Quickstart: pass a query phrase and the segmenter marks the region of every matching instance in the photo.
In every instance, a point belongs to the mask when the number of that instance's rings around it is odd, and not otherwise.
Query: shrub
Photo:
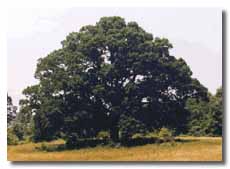
[[[14,134],[12,130],[8,129],[7,132],[7,144],[10,145],[16,145],[20,142],[19,141],[18,137]]]
[[[174,140],[173,135],[173,131],[168,129],[168,128],[163,127],[163,128],[160,129],[158,135],[159,137],[163,139],[164,142],[171,141],[173,141]]]
[[[52,152],[64,150],[65,146],[64,148],[64,145],[53,145],[47,144],[44,142],[42,142],[41,146],[36,147],[34,148],[40,151],[51,152]]]
[[[43,151],[47,151],[48,150],[48,146],[44,143],[42,143],[40,149]]]
[[[133,135],[132,138],[133,139],[137,139],[144,138],[144,135],[140,133],[137,133]]]
[[[31,136],[27,136],[25,137],[24,138],[23,143],[28,143],[33,142],[33,137]]]
[[[150,132],[145,135],[146,138],[158,138],[159,131],[158,130],[154,130]]]
[[[108,131],[101,131],[97,134],[97,138],[103,140],[108,140],[110,137],[110,135]]]

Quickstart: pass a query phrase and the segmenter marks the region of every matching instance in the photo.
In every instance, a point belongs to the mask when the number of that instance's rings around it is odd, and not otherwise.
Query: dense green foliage
[[[126,23],[123,18],[117,17],[103,17],[94,26],[90,25],[82,27],[79,32],[71,32],[62,43],[62,48],[54,51],[44,58],[39,59],[36,71],[35,76],[40,82],[36,85],[28,87],[23,91],[26,99],[20,101],[20,116],[19,120],[24,128],[30,129],[28,133],[32,133],[34,141],[51,140],[58,137],[66,138],[68,147],[74,147],[78,139],[89,138],[96,137],[100,131],[109,131],[111,139],[115,142],[130,139],[133,135],[138,133],[142,134],[153,129],[159,129],[165,126],[171,129],[175,129],[176,134],[187,132],[188,120],[191,133],[193,129],[198,123],[193,119],[196,119],[196,114],[193,110],[195,107],[207,102],[207,89],[196,79],[191,77],[192,73],[189,67],[182,58],[178,59],[168,53],[172,46],[167,39],[155,37],[141,28],[136,22],[132,22]],[[215,111],[211,118],[221,118],[218,113],[222,113]],[[221,125],[214,122],[210,122],[209,125],[214,126]],[[219,109],[218,104],[212,108]]]
[[[190,99],[187,103],[187,108],[191,114],[190,117],[188,125],[188,130],[189,134],[197,136],[203,136],[207,135],[214,136],[221,136],[222,134],[222,128],[223,108],[222,88],[219,88],[214,96],[210,95],[209,96],[209,101],[205,101]]]

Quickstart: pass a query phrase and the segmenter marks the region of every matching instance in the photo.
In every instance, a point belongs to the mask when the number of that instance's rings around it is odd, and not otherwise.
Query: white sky
[[[38,58],[43,57],[54,50],[61,47],[60,43],[70,32],[77,31],[84,25],[95,24],[102,16],[119,16],[124,17],[126,21],[135,21],[143,28],[155,36],[168,38],[175,48],[170,51],[174,56],[184,58],[193,72],[193,76],[199,79],[201,83],[207,87],[211,93],[215,93],[216,89],[222,85],[222,15],[221,10],[217,9],[194,8],[126,8],[80,8],[58,9],[13,9],[9,10],[8,17],[7,51],[8,59],[8,94],[13,97],[13,102],[17,105],[22,96],[21,92],[27,86],[35,84],[34,74]]]

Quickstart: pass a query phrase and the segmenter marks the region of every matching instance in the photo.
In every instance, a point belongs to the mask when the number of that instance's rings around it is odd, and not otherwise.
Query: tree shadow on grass
[[[175,142],[183,143],[196,142],[201,141],[197,139],[183,139],[177,138],[176,137]]]
[[[53,144],[40,144],[42,145],[35,148],[35,149],[41,151],[51,152],[60,151],[70,150],[86,148],[93,148],[100,145],[100,146],[104,146],[109,145],[109,140],[95,139],[85,139],[83,140],[78,140],[78,141],[74,147],[72,148],[68,148],[65,143],[52,145]]]
[[[159,144],[164,142],[162,139],[158,138],[132,138],[134,139],[125,140],[127,141],[122,141],[121,144],[126,147],[131,147],[144,145],[149,144],[155,144],[155,143]]]
[[[60,144],[53,144],[55,145],[49,144],[41,144],[40,146],[36,147],[36,150],[41,151],[51,152],[55,152],[69,150],[74,150],[86,148],[93,148],[99,146],[119,148],[120,147],[131,147],[140,146],[148,144],[159,144],[168,142],[172,142],[185,143],[198,141],[200,140],[195,140],[191,139],[187,140],[177,138],[172,140],[168,139],[164,140],[165,139],[155,138],[135,138],[127,140],[122,140],[121,142],[117,143],[111,142],[110,140],[106,139],[89,139],[79,140],[73,148],[68,148],[64,143]]]
[[[53,152],[58,151],[62,151],[74,149],[93,148],[97,146],[105,146],[118,148],[122,146],[125,147],[130,147],[143,145],[157,143],[161,143],[164,141],[158,138],[136,138],[134,139],[124,140],[118,143],[111,142],[111,140],[105,139],[89,139],[79,140],[73,148],[68,148],[64,143],[60,144],[56,144],[52,145],[53,144],[48,144],[42,143],[39,147],[38,145],[35,149],[39,151]]]

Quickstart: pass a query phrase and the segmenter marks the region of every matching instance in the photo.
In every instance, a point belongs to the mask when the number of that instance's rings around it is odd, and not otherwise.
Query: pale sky
[[[61,47],[60,43],[70,32],[77,31],[84,25],[95,24],[102,16],[122,16],[127,22],[131,21],[135,21],[148,32],[152,33],[154,37],[167,37],[174,47],[171,51],[171,54],[177,57],[182,57],[190,67],[193,73],[193,77],[195,77],[214,94],[217,88],[222,85],[222,14],[221,10],[212,8],[127,8],[122,8],[83,8],[49,9],[10,9],[8,15],[7,53],[8,59],[8,93],[13,99],[14,104],[18,106],[18,102],[22,97],[21,91],[28,86],[38,83],[34,77],[37,61],[40,57],[44,57],[52,51]]]

